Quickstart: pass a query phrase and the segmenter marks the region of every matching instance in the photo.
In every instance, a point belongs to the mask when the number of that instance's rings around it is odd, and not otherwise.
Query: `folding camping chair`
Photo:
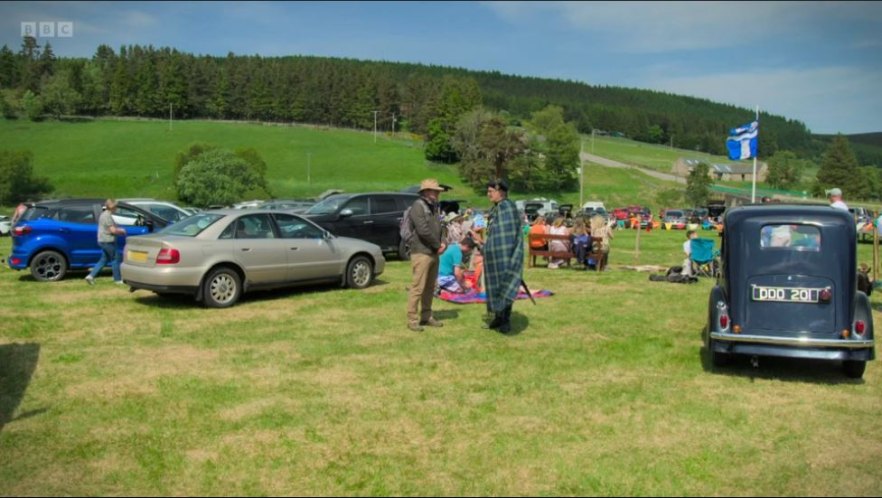
[[[690,251],[691,274],[695,276],[717,277],[718,265],[717,259],[720,252],[714,249],[715,242],[711,239],[699,238],[695,238],[690,241],[691,253]]]

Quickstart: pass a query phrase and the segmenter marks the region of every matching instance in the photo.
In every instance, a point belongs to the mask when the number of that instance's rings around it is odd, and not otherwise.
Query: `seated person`
[[[591,249],[592,244],[591,237],[586,227],[584,219],[580,217],[575,220],[571,233],[573,241],[573,252],[577,260],[580,264],[584,264],[586,269],[588,265],[587,256]]]
[[[533,223],[529,229],[529,234],[546,234],[547,232],[546,221],[544,217],[540,215],[535,219]],[[542,240],[530,240],[530,249],[537,249],[541,250],[547,247],[546,241]]]
[[[686,240],[683,245],[683,250],[685,254],[685,258],[682,266],[683,270],[681,273],[687,276],[691,276],[691,240],[697,238],[697,232],[694,230],[688,230],[686,234]]]
[[[458,293],[462,293],[466,292],[467,288],[465,276],[465,269],[463,263],[463,256],[470,254],[476,246],[475,242],[471,238],[465,237],[457,244],[453,244],[449,246],[440,257],[438,277],[438,287],[442,290]]]
[[[557,216],[551,226],[547,227],[547,233],[555,235],[569,235],[569,230],[564,224],[565,219],[561,216]],[[549,243],[549,250],[565,252],[570,250],[570,242],[567,240],[551,240]],[[553,258],[553,256],[547,267],[554,270],[567,261],[561,258]]]

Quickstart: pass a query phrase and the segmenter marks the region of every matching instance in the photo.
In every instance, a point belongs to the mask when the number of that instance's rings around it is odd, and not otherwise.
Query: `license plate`
[[[128,249],[126,259],[132,262],[143,263],[147,262],[148,257],[148,253],[141,251],[129,250]]]
[[[757,301],[785,302],[806,303],[818,303],[820,292],[824,289],[818,288],[802,288],[780,287],[767,287],[752,285],[752,300]]]

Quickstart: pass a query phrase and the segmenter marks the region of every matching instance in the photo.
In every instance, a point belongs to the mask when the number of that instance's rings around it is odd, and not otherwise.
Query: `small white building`
[[[716,181],[753,181],[753,166],[752,161],[748,164],[730,164],[710,163],[702,159],[680,158],[673,164],[672,173],[682,177],[687,177],[691,172],[699,163],[704,162],[709,165],[709,174],[712,179]],[[768,169],[767,163],[759,161],[757,163],[757,181],[761,182],[765,181]]]

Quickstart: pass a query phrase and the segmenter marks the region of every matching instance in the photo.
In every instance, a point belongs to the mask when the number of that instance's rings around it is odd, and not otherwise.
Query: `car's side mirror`
[[[334,238],[335,236],[330,232],[326,230],[323,230],[322,234],[322,238],[325,240],[330,240]]]
[[[347,208],[340,211],[339,215],[341,218],[345,218],[353,215],[354,213],[352,209],[348,208]]]

